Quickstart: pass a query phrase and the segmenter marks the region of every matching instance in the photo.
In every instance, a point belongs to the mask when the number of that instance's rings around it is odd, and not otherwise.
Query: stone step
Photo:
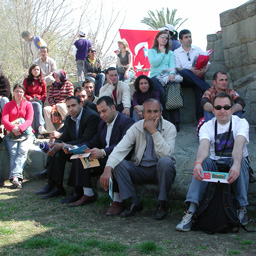
[[[184,200],[190,184],[192,177],[193,164],[194,164],[196,152],[198,147],[198,138],[196,135],[196,124],[181,124],[181,131],[177,135],[175,150],[175,152],[177,175],[170,193],[170,198],[175,199]],[[38,178],[32,173],[39,172],[45,169],[46,154],[36,151],[40,142],[44,140],[35,140],[34,147],[29,150],[27,162],[24,171],[24,177],[29,180]],[[0,143],[0,180],[7,180],[10,171],[9,156],[8,152],[5,147],[4,143]],[[251,157],[251,165],[254,169],[256,165],[256,157],[254,153],[256,149],[256,144],[255,127],[251,126],[250,137],[250,143],[248,146],[249,153]],[[158,188],[154,185],[137,186],[138,191],[138,195],[151,197],[154,195],[156,199]],[[250,205],[256,206],[256,183],[250,184],[248,197]],[[98,178],[94,178],[93,182],[99,191],[103,192],[99,184]],[[66,163],[65,178],[67,177],[71,167],[71,163]]]

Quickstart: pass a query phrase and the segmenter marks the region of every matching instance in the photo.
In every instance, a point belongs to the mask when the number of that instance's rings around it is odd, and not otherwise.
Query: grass
[[[43,200],[33,193],[45,184],[40,181],[33,181],[25,184],[23,190],[12,190],[8,188],[0,188],[0,256],[11,256],[15,255],[32,256],[63,256],[68,255],[81,256],[85,255],[130,256],[151,255],[162,256],[199,255],[210,256],[214,251],[217,256],[226,251],[226,255],[256,255],[253,242],[256,238],[256,234],[240,231],[239,235],[229,234],[221,234],[219,240],[202,232],[192,232],[184,233],[175,231],[175,227],[183,215],[184,205],[182,201],[169,201],[171,211],[166,220],[156,221],[153,217],[156,205],[156,198],[143,198],[144,210],[131,218],[107,217],[104,214],[111,202],[106,194],[100,195],[96,203],[81,207],[72,208],[65,204],[59,204],[60,198]],[[226,242],[221,246],[220,239]],[[256,224],[252,221],[254,225],[251,229],[255,229]]]

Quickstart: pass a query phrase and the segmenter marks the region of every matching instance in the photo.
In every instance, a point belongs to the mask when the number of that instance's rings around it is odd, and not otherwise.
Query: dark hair
[[[72,99],[75,99],[79,105],[81,102],[81,101],[79,97],[72,95],[74,96],[70,96],[66,98],[65,102],[66,102]]]
[[[108,96],[104,96],[100,97],[97,101],[97,105],[98,105],[104,101],[105,102],[107,106],[112,107],[114,105],[115,106],[114,102],[112,98]]]
[[[169,37],[168,38],[167,42],[165,46],[165,53],[168,54],[168,52],[170,49],[171,48],[170,45],[169,38],[170,40],[168,31],[163,30],[159,32],[158,32],[156,36],[155,37],[153,44],[152,49],[155,49],[158,53],[159,51],[159,44],[157,40],[160,35],[165,34]]]
[[[160,105],[160,109],[162,113],[163,109],[162,105],[159,100],[152,98],[150,98],[146,100],[143,104],[143,111],[144,113],[145,104],[149,102],[155,102],[159,104]]]
[[[216,99],[217,98],[229,98],[231,104],[232,106],[232,97],[230,96],[231,95],[225,92],[221,92],[217,94],[213,97],[213,104],[212,102],[213,106]]]
[[[145,75],[141,75],[137,77],[134,83],[135,90],[139,93],[142,93],[139,87],[139,83],[141,79],[146,79],[148,81],[149,85],[148,93],[149,92],[153,91],[153,83],[151,79]]]
[[[94,50],[96,53],[96,49],[92,46],[88,48],[88,52],[91,52],[89,51]]]
[[[191,34],[190,30],[186,29],[184,29],[180,31],[179,34],[179,39],[183,39],[183,36],[186,34]]]
[[[216,82],[218,75],[219,74],[227,75],[227,73],[223,71],[219,71],[215,72],[213,76],[213,80],[215,80]]]
[[[83,81],[82,87],[84,87],[85,84],[89,83],[93,84],[94,88],[95,87],[95,83],[91,80],[89,79],[85,79],[84,83]]]
[[[81,86],[77,87],[74,89],[74,94],[76,94],[78,92],[85,91],[85,88],[83,87],[79,87]]]
[[[39,48],[42,49],[46,49],[48,54],[49,50],[48,47],[44,46],[43,46]]]
[[[106,71],[106,73],[107,75],[109,71],[113,71],[116,70],[117,72],[117,68],[115,67],[109,67]]]
[[[33,80],[34,82],[34,77],[32,73],[32,71],[37,65],[40,69],[40,75],[37,77],[40,84],[42,87],[43,78],[42,71],[39,65],[37,64],[33,64],[29,69],[29,73],[27,79],[27,84],[30,86],[32,86]]]
[[[23,31],[21,35],[23,37],[21,38],[26,38],[28,36],[32,34],[28,31]]]
[[[21,84],[15,84],[13,88],[13,92],[16,88],[20,88],[23,89],[23,90],[25,94],[26,90],[25,87]]]

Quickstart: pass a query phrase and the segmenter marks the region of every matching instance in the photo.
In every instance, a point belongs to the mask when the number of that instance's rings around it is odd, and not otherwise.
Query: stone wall
[[[207,36],[207,49],[214,49],[214,51],[210,58],[211,63],[211,67],[207,75],[207,79],[210,81],[215,71],[222,70],[228,72],[230,82],[229,87],[235,89],[245,101],[246,105],[244,117],[252,124],[256,124],[256,117],[255,113],[256,101],[256,28],[256,1],[252,0],[234,9],[229,10],[220,14],[221,33],[213,34]]]

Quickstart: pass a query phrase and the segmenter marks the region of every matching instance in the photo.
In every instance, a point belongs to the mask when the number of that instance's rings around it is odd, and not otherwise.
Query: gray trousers
[[[136,166],[133,162],[125,160],[121,161],[119,165],[114,168],[114,175],[118,183],[120,195],[122,200],[127,199],[131,197],[136,197],[136,192],[133,184],[141,185],[139,184],[148,184],[153,183],[159,185],[159,193],[158,200],[167,201],[168,194],[176,175],[176,170],[173,162],[170,157],[163,157],[158,160],[157,166],[148,167]]]

